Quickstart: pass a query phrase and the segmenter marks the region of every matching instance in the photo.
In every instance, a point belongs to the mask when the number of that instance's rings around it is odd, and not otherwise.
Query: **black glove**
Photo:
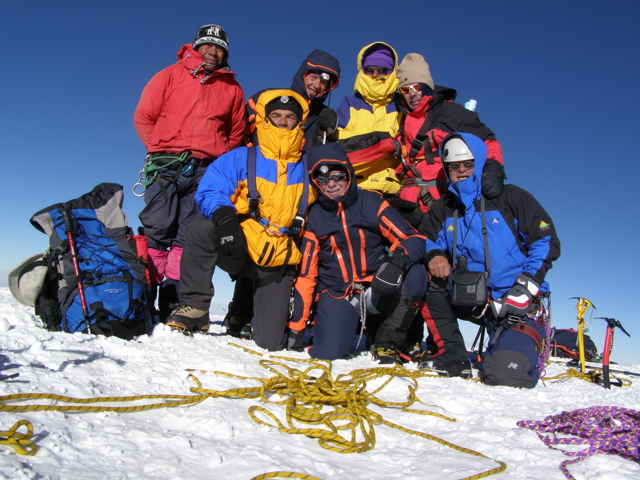
[[[315,144],[318,145],[325,143],[326,140],[332,138],[337,128],[338,117],[336,111],[330,108],[324,108],[318,116],[315,135]]]
[[[384,296],[392,294],[397,291],[402,283],[404,274],[408,269],[411,263],[410,258],[400,249],[396,249],[387,256],[384,263],[379,268],[371,284],[371,290],[379,295]]]
[[[522,318],[531,310],[531,303],[538,294],[541,286],[531,278],[523,274],[521,274],[516,277],[515,285],[499,299],[490,301],[491,310],[496,319],[501,319],[506,317],[512,315]]]
[[[215,246],[218,253],[218,258],[217,265],[224,270],[233,275],[238,273],[242,267],[245,259],[246,251],[246,242],[245,237],[241,228],[234,208],[229,206],[222,206],[214,211],[211,218],[215,224],[214,239]]]

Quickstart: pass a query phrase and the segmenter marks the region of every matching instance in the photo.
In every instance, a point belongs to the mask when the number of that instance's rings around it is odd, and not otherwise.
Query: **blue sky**
[[[562,255],[547,277],[551,286],[554,325],[563,328],[576,326],[575,295],[589,298],[597,307],[594,316],[616,317],[632,336],[631,340],[618,332],[612,359],[621,363],[640,363],[636,346],[640,337],[636,298],[640,289],[640,263],[635,247],[640,233],[635,188],[640,171],[638,150],[640,65],[638,61],[640,4],[635,1],[503,1],[391,2],[387,1],[261,2],[126,1],[94,2],[37,0],[26,2],[3,2],[0,6],[0,46],[4,63],[0,73],[0,147],[3,169],[0,192],[3,233],[0,242],[0,285],[6,285],[6,274],[24,258],[47,249],[47,238],[30,226],[29,217],[41,208],[85,194],[101,181],[116,182],[125,186],[124,209],[133,228],[144,202],[130,194],[146,153],[133,128],[132,116],[143,86],[156,72],[174,62],[179,46],[190,42],[201,24],[220,23],[230,36],[230,62],[247,97],[262,88],[288,86],[295,71],[307,53],[319,47],[335,56],[341,62],[343,80],[330,99],[335,109],[343,96],[352,92],[358,50],[372,41],[387,41],[401,56],[414,51],[425,56],[436,84],[457,88],[459,103],[476,98],[480,117],[496,134],[502,144],[508,180],[532,192],[553,217],[562,242]],[[226,308],[230,289],[225,273],[215,275],[217,292],[214,309]],[[589,331],[600,350],[604,344],[605,321],[594,319]]]

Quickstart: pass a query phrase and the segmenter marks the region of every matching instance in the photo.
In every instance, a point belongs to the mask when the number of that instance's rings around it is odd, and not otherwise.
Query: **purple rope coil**
[[[616,455],[640,464],[640,411],[621,407],[605,406],[597,406],[549,416],[542,421],[522,420],[517,422],[517,426],[536,430],[538,436],[549,448],[562,451],[564,455],[575,458],[571,460],[564,460],[559,467],[567,479],[576,480],[568,471],[567,465],[573,464],[599,453]],[[566,451],[554,446],[556,445],[589,445],[584,449],[576,452]],[[571,435],[579,438],[558,437],[557,434]],[[546,436],[539,432],[552,434]]]

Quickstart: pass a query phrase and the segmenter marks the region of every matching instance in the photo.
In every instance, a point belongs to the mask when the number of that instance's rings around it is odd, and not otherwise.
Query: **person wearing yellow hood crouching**
[[[399,163],[400,144],[395,138],[400,126],[400,114],[397,109],[395,99],[399,82],[395,71],[398,65],[398,55],[391,46],[382,42],[375,42],[360,49],[357,60],[358,73],[354,85],[355,93],[345,96],[338,109],[338,142],[345,151],[355,170],[357,184],[360,185],[372,175],[388,168],[395,169]]]
[[[316,193],[309,186],[308,171],[302,158],[303,126],[308,114],[307,102],[295,92],[284,88],[264,91],[256,102],[256,130],[259,145],[252,147],[240,147],[221,156],[207,169],[195,197],[201,214],[189,227],[181,264],[180,306],[167,318],[167,325],[190,332],[208,330],[210,304],[214,291],[211,279],[216,265],[226,271],[234,278],[251,277],[255,283],[253,339],[259,347],[272,351],[285,349],[287,341],[286,325],[290,298],[296,267],[302,257],[297,242],[302,233],[307,206],[315,201]]]

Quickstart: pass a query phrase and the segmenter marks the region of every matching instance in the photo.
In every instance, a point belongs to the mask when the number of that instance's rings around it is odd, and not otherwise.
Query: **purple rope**
[[[546,417],[543,421],[524,420],[516,422],[518,426],[536,430],[539,438],[551,449],[563,451],[564,455],[577,458],[561,462],[560,469],[567,479],[576,480],[568,471],[567,465],[576,463],[598,453],[617,455],[640,464],[640,411],[621,407],[605,406],[600,406],[576,410]],[[588,445],[588,447],[577,452],[565,451],[554,445]],[[572,435],[580,438],[559,438],[556,434]],[[538,432],[552,434],[546,436]]]

